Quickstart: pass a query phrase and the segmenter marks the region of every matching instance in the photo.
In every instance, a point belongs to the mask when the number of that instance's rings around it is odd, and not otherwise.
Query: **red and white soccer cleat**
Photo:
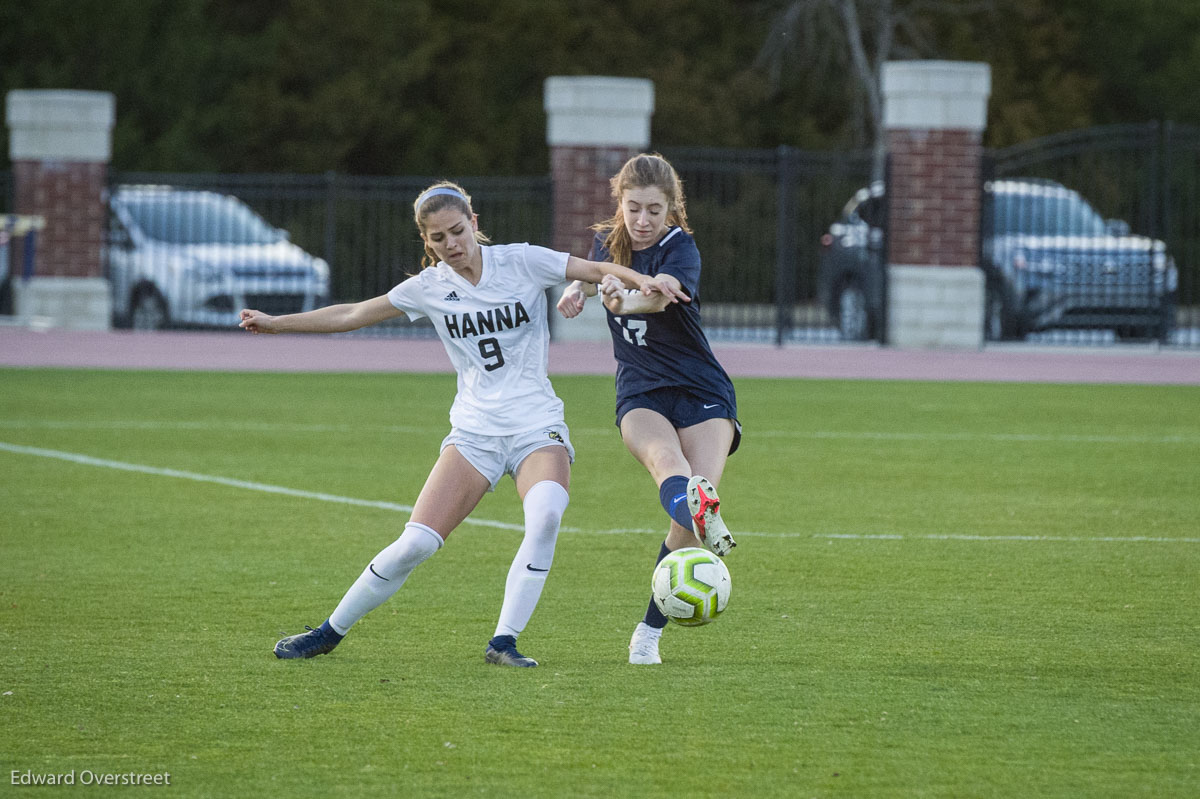
[[[720,501],[714,486],[705,477],[697,475],[690,478],[687,488],[687,494],[689,509],[692,515],[694,533],[703,544],[720,557],[725,556],[737,545],[720,515]]]

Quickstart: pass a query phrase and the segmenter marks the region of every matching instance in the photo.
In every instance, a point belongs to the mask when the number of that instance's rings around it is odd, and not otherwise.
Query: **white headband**
[[[416,204],[418,210],[423,206],[426,201],[434,196],[445,195],[457,197],[469,206],[470,204],[466,197],[459,191],[453,188],[444,186],[429,189],[421,195],[419,197]]]

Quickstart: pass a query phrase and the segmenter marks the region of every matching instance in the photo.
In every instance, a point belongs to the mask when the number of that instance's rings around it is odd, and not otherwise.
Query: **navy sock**
[[[325,636],[330,637],[335,641],[340,641],[344,636],[336,631],[330,624],[328,618],[320,625],[318,629]]]
[[[498,635],[489,640],[489,646],[497,650],[503,650],[511,647],[515,647],[515,637],[510,635]]]
[[[689,532],[693,530],[693,521],[687,501],[687,485],[690,478],[680,475],[674,475],[664,480],[660,487],[660,502],[672,519]]]
[[[643,621],[647,626],[658,629],[664,628],[667,624],[668,620],[664,614],[660,611],[652,597]],[[665,541],[661,546],[656,562],[656,566],[660,562],[670,553]]]

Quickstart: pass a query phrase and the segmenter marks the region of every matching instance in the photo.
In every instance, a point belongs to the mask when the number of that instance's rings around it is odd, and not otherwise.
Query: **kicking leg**
[[[733,434],[733,426],[729,420],[712,419],[677,431],[664,416],[648,409],[635,409],[628,412],[621,420],[622,435],[628,449],[660,485],[660,502],[672,520],[668,534],[657,556],[656,565],[671,551],[697,544],[695,511],[691,508],[690,496],[697,493],[696,486],[705,486],[711,497],[716,498],[715,488],[706,480],[702,484],[695,475],[708,474],[714,482],[719,482]],[[668,621],[651,597],[643,619],[636,627],[630,642],[629,663],[639,665],[660,665],[659,644],[662,632]],[[700,509],[700,520],[709,523],[714,531],[723,524],[717,514],[717,523],[708,522],[717,510],[710,504]],[[733,546],[731,536],[725,553]]]
[[[712,419],[681,429],[677,432],[683,452],[691,467],[692,475],[687,484],[688,507],[693,519],[693,528],[697,537],[711,550],[723,558],[737,545],[720,515],[720,501],[715,488],[720,481],[734,434],[733,421],[728,419]]]

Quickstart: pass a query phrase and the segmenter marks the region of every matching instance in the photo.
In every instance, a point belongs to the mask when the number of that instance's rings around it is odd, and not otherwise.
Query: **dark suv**
[[[981,232],[982,267],[985,275],[985,339],[994,340],[1022,338],[1027,333],[1056,328],[1098,328],[1114,330],[1120,338],[1168,338],[1173,325],[1178,272],[1162,241],[1131,234],[1128,224],[1120,220],[1104,220],[1080,194],[1053,181],[1016,178],[990,181],[984,187]],[[845,340],[877,338],[883,317],[885,196],[881,183],[858,191],[823,238],[817,289],[821,300]]]

